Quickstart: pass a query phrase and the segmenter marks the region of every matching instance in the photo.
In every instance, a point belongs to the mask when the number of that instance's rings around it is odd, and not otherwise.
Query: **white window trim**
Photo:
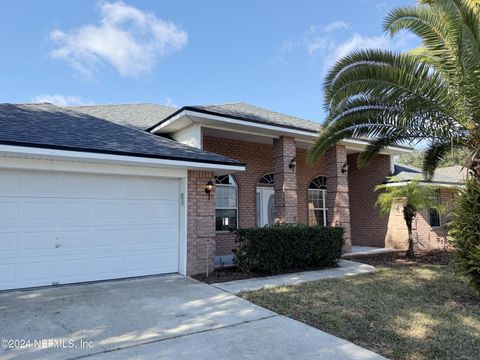
[[[310,191],[314,191],[315,192],[317,191],[322,193],[322,198],[324,206],[323,208],[318,208],[314,207],[310,210],[316,211],[314,210],[318,210],[322,211],[324,220],[324,226],[327,226],[327,215],[328,209],[326,206],[326,202],[327,190],[325,189],[308,189],[308,200],[309,200],[310,197],[309,196]],[[310,211],[308,215],[310,216]],[[314,204],[313,201],[312,204]],[[309,203],[308,201],[306,202]],[[310,223],[310,218],[309,221]]]
[[[428,211],[428,222],[431,228],[434,229],[438,229],[442,227],[442,220],[441,215],[439,211],[435,209],[437,212],[439,220],[439,225],[437,226],[433,226],[431,223],[431,218],[430,213],[433,208],[429,208]],[[436,200],[439,204],[441,201],[441,195],[439,192],[436,196]]]
[[[236,228],[234,229],[238,229],[239,218],[238,209],[238,184],[235,178],[232,177],[234,182],[235,182],[235,185],[217,184],[216,183],[216,188],[221,187],[227,187],[231,188],[233,187],[235,188],[236,200],[236,207],[215,207],[215,210],[236,210]],[[230,230],[216,230],[217,233],[228,232],[230,232]],[[215,220],[217,219],[215,216]]]

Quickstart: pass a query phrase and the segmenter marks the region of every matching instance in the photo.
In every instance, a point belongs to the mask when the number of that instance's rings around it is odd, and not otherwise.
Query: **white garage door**
[[[178,272],[179,222],[179,180],[162,178],[53,172],[0,170],[0,289],[8,289],[128,277],[173,272]]]

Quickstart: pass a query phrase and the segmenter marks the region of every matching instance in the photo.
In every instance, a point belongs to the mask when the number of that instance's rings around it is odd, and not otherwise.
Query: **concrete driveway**
[[[0,359],[79,359],[87,357],[91,359],[210,359],[215,358],[264,359],[383,359],[380,356],[306,325],[262,308],[211,286],[177,275],[48,288],[35,290],[0,293]]]

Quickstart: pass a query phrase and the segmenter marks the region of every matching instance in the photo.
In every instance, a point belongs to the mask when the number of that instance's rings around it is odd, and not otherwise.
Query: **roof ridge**
[[[284,112],[280,112],[266,107],[263,107],[249,103],[244,102],[240,101],[241,102],[235,102],[219,104],[201,105],[196,105],[191,107],[207,107],[211,106],[232,105],[244,105],[265,111],[283,116],[285,116],[314,124],[320,126],[322,125],[321,122],[308,119],[294,115],[288,114]]]
[[[140,102],[136,103],[108,103],[94,104],[76,105],[64,106],[62,107],[69,108],[74,108],[91,107],[112,106],[120,106],[139,105],[151,105],[165,107],[165,108],[178,109],[178,107],[168,106],[170,105],[164,105],[156,103],[150,102]]]

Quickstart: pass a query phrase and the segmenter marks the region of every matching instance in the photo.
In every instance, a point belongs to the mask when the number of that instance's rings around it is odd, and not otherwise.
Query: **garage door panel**
[[[3,198],[2,201],[0,208],[0,221],[2,225],[3,223],[5,227],[12,223],[12,221],[17,221],[19,216],[19,205],[18,201],[7,199],[9,198]]]
[[[84,225],[88,225],[92,223],[91,204],[91,200],[81,199],[58,199],[56,208],[57,214],[55,218],[57,224],[61,224],[63,226],[78,225],[82,224]]]
[[[95,176],[91,176],[84,174],[74,174],[60,173],[57,177],[57,187],[54,195],[52,196],[63,198],[91,199],[95,197],[94,189],[95,181]]]
[[[0,171],[0,189],[9,188],[8,196],[0,191],[0,289],[5,289],[66,283],[155,274],[178,271],[179,227],[179,181],[174,179],[137,177],[30,171]]]
[[[29,197],[42,197],[46,198],[50,197],[54,197],[58,194],[57,189],[57,176],[53,177],[47,172],[35,172],[22,172],[18,179],[22,183],[21,192],[20,196]]]
[[[11,196],[13,194],[17,194],[21,193],[22,189],[22,180],[17,171],[1,170],[2,178],[1,182],[2,186],[0,186],[0,196],[5,197]]]
[[[56,225],[55,217],[56,209],[56,201],[52,200],[44,199],[24,199],[20,199],[20,204],[19,219],[25,227],[32,226],[52,226]]]
[[[110,251],[122,251],[121,246],[123,242],[124,234],[124,230],[119,228],[105,227],[97,227],[90,235],[92,247],[93,247],[102,253],[108,249]]]
[[[35,258],[39,257],[52,256],[56,254],[58,250],[55,246],[57,243],[57,233],[56,229],[39,229],[31,228],[30,230],[21,232],[18,233],[18,246],[17,255],[21,257],[30,258]]]
[[[88,252],[93,246],[91,239],[91,230],[83,230],[79,230],[65,231],[59,231],[58,236],[57,244],[59,247],[57,252],[60,256],[65,254],[69,252],[79,252],[77,251]]]
[[[0,264],[0,289],[5,288],[10,288],[15,287],[16,279],[16,264],[12,262],[8,263],[6,263]]]
[[[92,204],[92,216],[93,224],[121,224],[124,218],[123,205],[123,200],[118,200],[111,199],[107,200],[95,200]]]
[[[13,232],[0,232],[0,259],[4,258],[6,259],[10,258],[14,258],[16,255],[17,248],[18,234],[17,233],[12,231]]]
[[[97,199],[106,198],[124,198],[125,196],[124,192],[125,188],[124,179],[126,177],[118,177],[116,180],[114,177],[94,176],[94,181],[92,187],[92,197]],[[125,180],[129,183],[131,180]]]
[[[51,285],[54,272],[54,263],[49,260],[27,260],[22,263],[22,267],[17,264],[17,269],[18,277],[24,282],[30,284],[38,282],[39,284],[46,285]]]

